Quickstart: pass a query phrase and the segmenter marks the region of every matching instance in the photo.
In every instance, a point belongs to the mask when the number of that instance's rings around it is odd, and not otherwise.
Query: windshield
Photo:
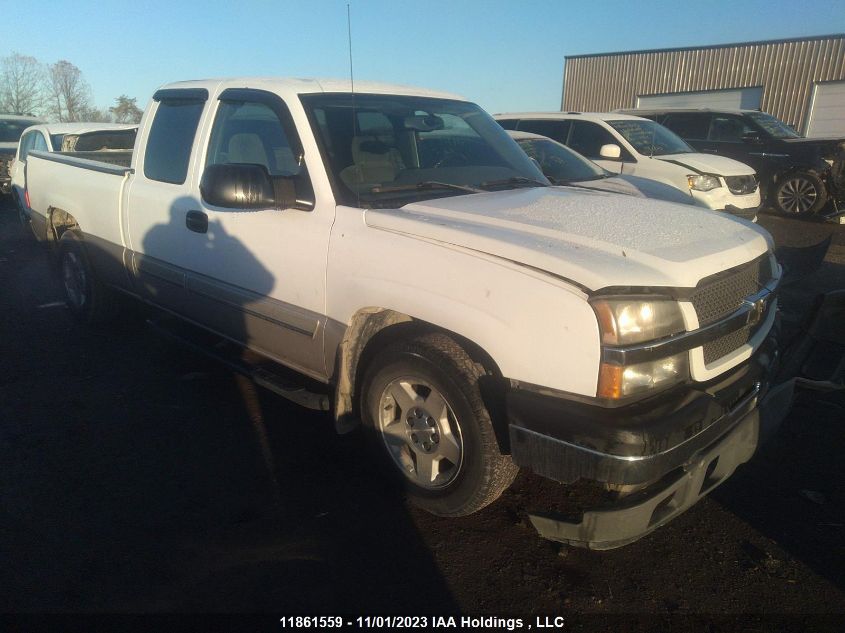
[[[339,93],[307,95],[301,97],[316,135],[321,142],[324,162],[332,177],[334,190],[344,205],[366,207],[396,207],[418,199],[460,195],[484,190],[549,185],[541,171],[494,120],[476,105],[460,101],[409,96]]]
[[[559,184],[571,182],[578,182],[601,179],[610,175],[604,169],[572,150],[552,140],[544,139],[524,138],[516,141],[529,157],[537,160],[546,176],[553,182]]]
[[[24,130],[29,127],[38,123],[38,120],[4,120],[0,119],[0,142],[18,142]]]
[[[800,135],[792,128],[778,119],[769,114],[761,112],[748,112],[747,115],[756,123],[765,130],[768,134],[774,138],[782,139],[789,138],[800,138]]]
[[[696,151],[673,132],[667,128],[651,120],[628,119],[624,120],[607,121],[607,123],[615,129],[641,154],[648,156],[687,153]]]

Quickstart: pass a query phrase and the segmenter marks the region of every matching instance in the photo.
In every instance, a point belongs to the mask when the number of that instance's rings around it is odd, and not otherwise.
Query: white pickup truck
[[[490,115],[458,96],[383,84],[319,80],[233,79],[174,83],[156,92],[141,121],[130,168],[38,151],[29,154],[28,189],[40,236],[55,248],[70,308],[89,323],[106,319],[114,313],[116,291],[131,295],[235,344],[260,364],[253,374],[269,385],[275,366],[302,375],[315,399],[278,388],[301,402],[332,411],[339,431],[361,424],[416,504],[441,516],[473,513],[495,500],[523,467],[565,484],[588,479],[614,491],[619,501],[567,521],[539,514],[531,517],[540,531],[561,541],[599,549],[615,547],[637,539],[691,506],[752,456],[764,431],[778,425],[792,394],[769,389],[776,316],[775,292],[781,275],[768,233],[750,223],[703,209],[644,199],[553,186]]]

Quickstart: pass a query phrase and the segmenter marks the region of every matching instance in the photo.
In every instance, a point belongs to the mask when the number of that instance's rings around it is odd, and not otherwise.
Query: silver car
[[[509,130],[508,133],[530,157],[538,162],[544,174],[554,184],[618,193],[691,205],[695,204],[693,199],[676,188],[660,182],[636,176],[613,174],[575,151],[545,136],[527,132]]]

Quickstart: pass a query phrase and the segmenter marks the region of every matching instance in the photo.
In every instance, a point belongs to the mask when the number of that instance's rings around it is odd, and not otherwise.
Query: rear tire
[[[775,208],[780,214],[794,217],[801,216],[808,216],[817,212],[824,207],[828,197],[825,185],[819,177],[809,172],[797,172],[780,178],[774,188],[772,201]]]
[[[90,265],[81,237],[73,231],[64,231],[59,241],[58,250],[58,266],[60,278],[63,285],[68,306],[76,318],[89,325],[103,324],[114,319],[118,312],[118,298],[113,291],[101,283]]]
[[[500,452],[491,419],[478,387],[478,379],[486,373],[455,340],[445,334],[431,333],[388,347],[371,362],[364,375],[361,397],[362,417],[371,442],[379,457],[386,462],[391,473],[403,482],[409,498],[414,504],[433,514],[441,516],[464,516],[475,512],[496,500],[513,481],[518,470],[509,457]]]

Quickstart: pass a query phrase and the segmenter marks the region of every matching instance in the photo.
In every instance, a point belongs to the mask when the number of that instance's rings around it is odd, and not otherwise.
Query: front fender
[[[585,396],[595,396],[599,362],[600,347],[597,321],[584,293],[572,284],[539,271],[488,255],[448,245],[358,225],[340,226],[336,224],[330,248],[327,279],[328,317],[348,326],[362,308],[376,306],[397,312],[453,332],[477,344],[493,359],[505,377]]]

